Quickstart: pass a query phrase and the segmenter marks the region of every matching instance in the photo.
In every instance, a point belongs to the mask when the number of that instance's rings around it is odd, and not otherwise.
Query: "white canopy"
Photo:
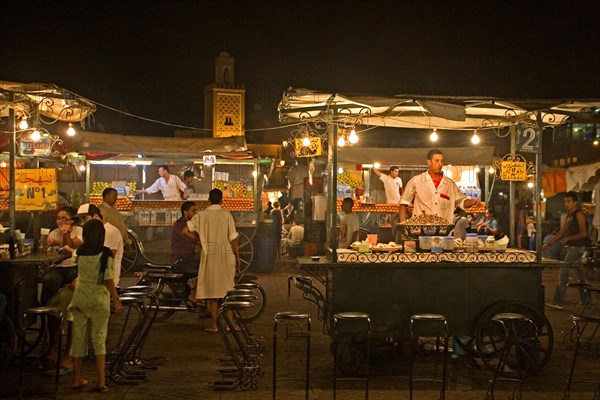
[[[600,100],[579,100],[575,101],[557,100],[508,100],[492,98],[424,96],[401,95],[390,97],[364,96],[347,96],[334,93],[327,93],[306,89],[289,88],[284,93],[278,107],[280,121],[285,123],[319,118],[324,116],[324,112],[334,107],[338,110],[338,118],[359,118],[357,125],[384,126],[410,128],[433,128],[453,130],[466,130],[507,126],[519,124],[536,123],[536,113],[541,113],[543,125],[559,125],[565,122],[568,117],[587,112],[600,107]]]

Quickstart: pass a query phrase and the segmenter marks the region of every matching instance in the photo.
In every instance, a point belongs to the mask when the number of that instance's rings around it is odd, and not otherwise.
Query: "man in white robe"
[[[208,300],[211,317],[211,325],[204,330],[208,332],[218,332],[216,320],[218,312],[219,300],[225,297],[226,293],[234,288],[234,280],[236,272],[239,268],[240,262],[237,238],[239,234],[236,230],[233,217],[230,212],[224,209],[221,205],[223,194],[220,189],[212,189],[209,193],[210,206],[203,211],[196,214],[183,229],[183,233],[189,236],[197,235],[201,248],[201,259],[199,267],[196,294],[196,298]]]

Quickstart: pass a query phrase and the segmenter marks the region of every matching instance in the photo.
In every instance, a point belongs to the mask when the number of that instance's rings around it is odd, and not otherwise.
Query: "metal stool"
[[[334,336],[333,334],[334,344],[334,361],[333,384],[333,398],[336,399],[337,380],[360,380],[365,382],[365,399],[368,399],[369,385],[369,370],[371,346],[371,322],[369,314],[358,312],[343,312],[334,314],[333,324]],[[366,323],[367,343],[367,350],[365,360],[365,374],[364,378],[358,378],[354,377],[346,378],[337,378],[339,337],[338,324],[343,322],[346,322],[351,325],[351,329],[344,331],[344,333],[350,333],[354,337],[358,333],[365,333],[364,329],[360,330],[356,329],[356,323]]]
[[[576,343],[572,362],[568,380],[564,391],[563,400],[570,400],[571,386],[573,382],[573,377],[575,370],[576,361],[581,349],[583,335],[587,326],[591,325],[595,325],[594,332],[584,341],[591,344],[600,326],[600,316],[578,316],[570,315],[570,321],[574,324],[576,332]],[[600,398],[600,378],[599,380],[589,381],[582,381],[582,383],[597,383],[593,399]]]
[[[436,314],[416,314],[411,316],[410,321],[410,337],[411,341],[410,348],[410,366],[409,389],[409,399],[413,399],[413,383],[418,381],[441,382],[440,397],[441,400],[445,399],[445,393],[447,373],[447,365],[448,345],[449,341],[447,320],[444,315]],[[442,378],[422,378],[414,379],[414,374],[415,354],[418,349],[418,338],[422,336],[431,336],[436,337],[436,352],[440,351],[440,337],[444,337],[443,351],[442,355],[443,361]],[[417,344],[416,349],[413,347]]]
[[[18,398],[23,399],[22,387],[23,389],[23,376],[24,372],[23,370],[25,359],[25,346],[27,321],[28,317],[34,315],[39,316],[42,318],[46,318],[51,315],[60,319],[60,324],[61,328],[59,331],[57,355],[55,375],[55,384],[54,393],[52,397],[56,399],[57,398],[60,373],[60,364],[62,348],[61,344],[62,342],[62,332],[63,314],[61,309],[57,307],[49,307],[44,306],[40,307],[35,307],[27,309],[24,313],[23,318],[23,325],[20,344],[20,363],[19,370],[18,393]],[[38,398],[41,396],[37,395],[34,397]],[[47,322],[44,326],[48,326]]]
[[[309,396],[310,376],[310,353],[311,331],[311,321],[309,313],[304,313],[293,311],[284,311],[276,314],[274,318],[273,339],[273,400],[276,400],[277,364],[277,339],[278,325],[282,322],[288,323],[296,321],[306,321],[307,325],[307,330],[306,335],[307,341],[306,345],[307,349],[305,384],[305,399],[308,400]]]
[[[496,370],[486,393],[486,400],[494,400],[494,390],[496,382],[500,380],[517,382],[517,386],[513,390],[512,395],[512,399],[522,399],[522,388],[524,377],[525,364],[526,360],[521,360],[522,356],[520,346],[530,341],[536,344],[538,335],[537,325],[529,318],[525,315],[516,313],[501,313],[496,315],[491,319],[499,324],[503,327],[505,341]],[[507,372],[503,371],[507,365],[507,361],[513,350],[516,359],[514,365],[511,365],[511,369],[516,372],[516,377],[507,377]],[[524,324],[528,324],[533,327],[534,337],[529,339],[521,339],[519,327],[523,330]],[[531,329],[527,327],[527,332]]]

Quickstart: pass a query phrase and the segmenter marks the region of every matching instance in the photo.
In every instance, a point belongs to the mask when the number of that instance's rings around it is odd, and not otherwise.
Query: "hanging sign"
[[[537,153],[539,146],[539,136],[536,131],[535,127],[523,125],[517,125],[517,151],[521,152],[532,153]]]
[[[15,200],[16,204],[15,209],[18,211],[43,211],[52,209],[56,209],[58,201],[58,195],[56,173],[56,169],[20,169],[15,171]]]
[[[51,156],[52,141],[49,135],[45,135],[41,137],[37,140],[33,140],[27,135],[23,135],[19,140],[19,152],[21,156],[37,157],[44,156]]]
[[[516,154],[515,155],[509,154],[503,157],[502,160],[496,162],[496,176],[505,181],[526,181],[528,176],[536,172],[534,165],[531,161],[527,161],[522,155]]]
[[[298,138],[294,139],[295,155],[297,157],[309,157],[320,156],[322,153],[322,145],[320,137],[309,137],[310,142],[308,146],[303,145],[303,138]]]
[[[216,155],[210,155],[206,156],[203,156],[203,164],[209,166],[207,165],[212,165],[216,164]]]

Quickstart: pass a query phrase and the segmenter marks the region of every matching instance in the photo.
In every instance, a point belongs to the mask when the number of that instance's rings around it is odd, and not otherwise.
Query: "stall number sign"
[[[527,175],[527,168],[525,162],[517,161],[502,161],[500,164],[500,179],[506,181],[526,181]]]
[[[539,146],[539,137],[534,127],[526,126],[518,126],[517,149],[518,152],[537,153]]]
[[[18,211],[42,211],[56,208],[58,201],[58,197],[56,173],[56,169],[17,169],[15,175],[15,199],[16,205],[15,209]]]
[[[23,156],[37,157],[42,156],[51,156],[51,138],[48,136],[43,136],[38,140],[32,140],[29,136],[20,137],[19,144],[20,155]]]
[[[322,154],[322,149],[321,138],[317,137],[309,137],[310,142],[308,146],[303,145],[303,138],[295,139],[294,145],[295,149],[295,153],[296,157],[309,157],[318,156]]]
[[[216,164],[216,155],[210,155],[208,156],[203,156],[203,164],[206,165],[212,165]]]

